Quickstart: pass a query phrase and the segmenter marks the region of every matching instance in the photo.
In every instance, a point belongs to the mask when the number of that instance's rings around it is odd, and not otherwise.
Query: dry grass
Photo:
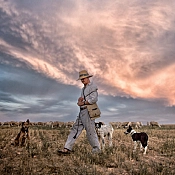
[[[11,143],[16,136],[20,129],[21,128],[6,128],[0,127],[0,174],[5,175],[47,175],[104,175],[151,175],[175,175],[175,165],[174,161],[175,155],[175,133],[174,127],[170,127],[164,126],[165,127],[152,129],[145,127],[140,130],[147,132],[149,136],[149,147],[147,155],[143,155],[139,150],[133,154],[132,149],[132,141],[130,136],[124,135],[124,129],[115,129],[113,138],[114,148],[107,148],[103,152],[97,155],[91,154],[91,148],[89,145],[84,132],[79,137],[73,149],[74,153],[67,156],[58,155],[57,150],[63,148],[69,131],[67,128],[51,129],[38,127],[30,127],[29,129],[31,141],[26,144],[26,147],[14,147]]]

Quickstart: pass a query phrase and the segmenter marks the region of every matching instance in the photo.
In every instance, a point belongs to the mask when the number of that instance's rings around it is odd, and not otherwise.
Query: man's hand
[[[78,105],[79,106],[83,106],[84,104],[84,98],[83,97],[79,97],[78,100],[77,106]]]
[[[84,101],[84,98],[83,97],[79,97],[78,99],[78,103],[80,100],[80,102]]]

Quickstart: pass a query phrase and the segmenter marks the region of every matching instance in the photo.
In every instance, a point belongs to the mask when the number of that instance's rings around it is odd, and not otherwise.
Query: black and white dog
[[[107,125],[102,122],[97,122],[99,123],[95,123],[95,127],[97,134],[99,138],[100,144],[101,142],[101,144],[103,150],[105,146],[105,137],[107,137],[109,141],[109,146],[112,147],[113,145],[112,141],[112,137],[114,130],[112,126],[113,125]]]
[[[147,149],[148,145],[148,135],[144,132],[137,133],[135,130],[134,131],[130,125],[129,124],[129,128],[123,133],[128,134],[130,133],[132,137],[132,139],[134,142],[134,150],[132,151],[135,151],[137,147],[137,142],[140,142],[140,149],[141,151],[143,146],[144,150],[144,153],[142,154],[146,154]]]

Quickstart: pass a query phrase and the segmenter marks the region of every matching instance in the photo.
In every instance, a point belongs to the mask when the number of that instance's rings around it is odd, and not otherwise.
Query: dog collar
[[[130,134],[132,135],[137,132],[135,130],[131,130]]]

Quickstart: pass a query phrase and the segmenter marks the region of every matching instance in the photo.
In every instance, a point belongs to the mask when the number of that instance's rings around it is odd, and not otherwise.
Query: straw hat
[[[79,79],[77,80],[80,80],[84,78],[92,77],[94,75],[89,75],[87,71],[85,70],[83,70],[79,72]]]

